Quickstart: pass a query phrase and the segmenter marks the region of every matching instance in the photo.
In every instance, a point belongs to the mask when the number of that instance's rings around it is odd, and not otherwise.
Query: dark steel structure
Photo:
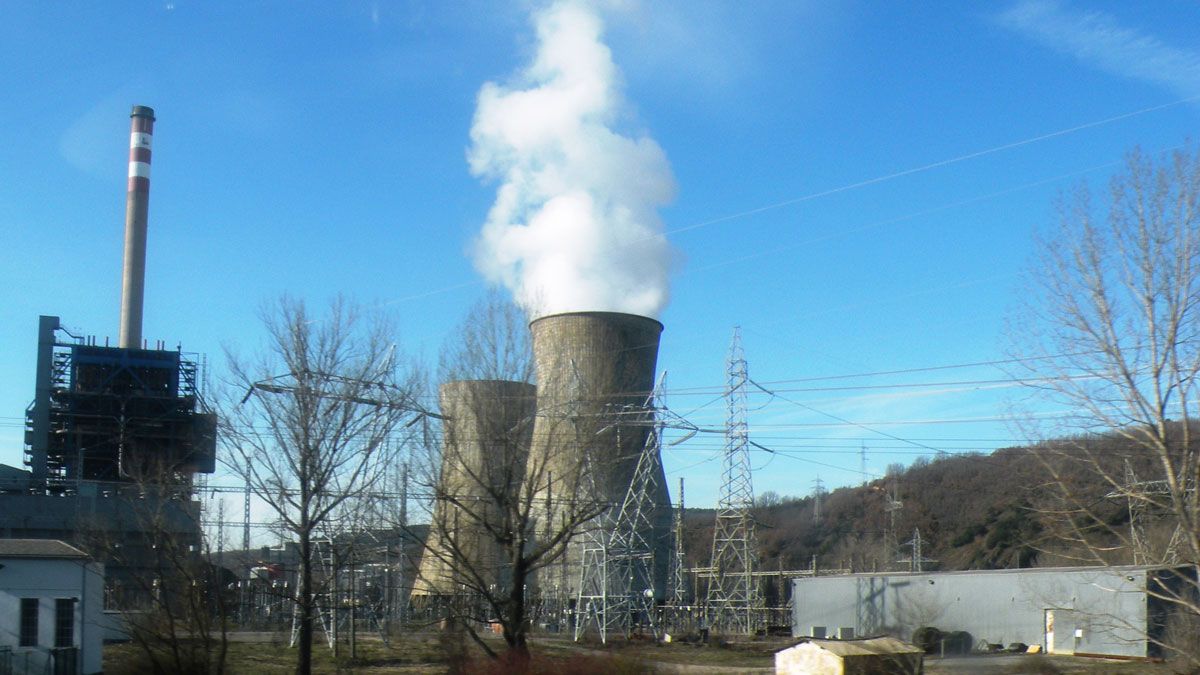
[[[198,362],[179,351],[115,348],[96,345],[82,338],[61,342],[57,333],[62,332],[58,317],[40,317],[35,400],[27,412],[26,460],[35,481],[53,492],[71,491],[79,480],[123,483],[149,480],[160,481],[167,475],[186,482],[193,473],[212,473],[215,469],[216,415],[202,408],[197,384]]]

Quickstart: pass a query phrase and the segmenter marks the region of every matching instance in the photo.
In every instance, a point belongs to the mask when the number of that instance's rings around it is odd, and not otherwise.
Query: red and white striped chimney
[[[142,339],[143,308],[149,191],[153,126],[155,119],[153,110],[149,107],[135,105],[132,110],[128,172],[128,180],[119,342],[120,348],[140,348]]]

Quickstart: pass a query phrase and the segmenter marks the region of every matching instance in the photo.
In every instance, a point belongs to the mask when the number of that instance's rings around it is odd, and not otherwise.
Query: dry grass
[[[314,649],[314,673],[418,674],[477,673],[484,675],[508,675],[512,674],[547,675],[566,673],[573,675],[636,675],[653,672],[655,664],[700,665],[732,669],[769,667],[772,663],[772,653],[782,645],[776,642],[759,642],[701,645],[678,643],[666,645],[649,642],[611,642],[607,645],[576,643],[565,637],[544,637],[536,639],[531,645],[532,657],[527,664],[485,658],[479,648],[433,631],[406,634],[393,639],[387,647],[374,636],[359,637],[358,659],[350,660],[348,646],[341,644],[339,659],[319,639]],[[297,651],[286,645],[286,635],[253,636],[262,642],[230,642],[227,670],[230,674],[283,675],[294,671]],[[128,675],[153,672],[140,650],[130,643],[105,647],[105,672],[111,675]],[[504,645],[497,640],[495,646],[499,651]]]
[[[576,643],[563,636],[538,637],[531,645],[532,659],[526,663],[487,659],[476,646],[447,639],[442,633],[431,631],[401,635],[385,645],[375,636],[360,636],[357,659],[350,660],[348,646],[342,643],[337,660],[320,639],[314,649],[314,672],[422,675],[465,673],[485,675],[550,675],[561,673],[572,675],[638,675],[654,672],[657,665],[683,670],[690,666],[704,666],[708,672],[733,672],[769,668],[773,665],[773,653],[791,642],[775,640],[703,645],[682,643],[662,644],[647,642]],[[1169,665],[1062,657],[1004,655],[926,660],[926,672],[934,674],[967,672],[1011,675],[1016,672],[1044,675],[1168,675],[1185,671]],[[252,636],[260,642],[230,642],[227,672],[233,675],[284,675],[294,672],[297,650],[287,647],[284,634]],[[144,656],[134,644],[105,646],[104,672],[114,675],[153,673]],[[503,644],[496,638],[495,648],[502,649]]]
[[[360,638],[356,659],[349,659],[349,646],[340,644],[339,657],[335,659],[331,650],[319,639],[313,650],[314,673],[447,673],[446,658],[431,634],[393,639],[389,647],[376,638]],[[288,647],[283,639],[278,637],[266,642],[230,642],[226,671],[234,675],[247,674],[282,675],[294,672],[297,655],[296,650]],[[113,675],[130,675],[153,672],[145,655],[133,644],[106,645],[104,653],[104,672]]]

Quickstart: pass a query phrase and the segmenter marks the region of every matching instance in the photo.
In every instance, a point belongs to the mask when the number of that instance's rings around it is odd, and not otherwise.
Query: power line
[[[814,413],[819,414],[888,438],[930,450],[940,454],[944,451],[928,445],[910,440],[858,423],[854,422],[833,414],[825,412],[791,399],[778,395],[752,380],[749,381],[764,392],[772,396],[788,402]]]
[[[1167,103],[1149,107],[1043,134],[907,169],[812,193],[775,203],[731,214],[667,231],[663,235],[678,234],[768,211],[884,182],[902,177],[921,173],[985,156],[1059,137],[1119,121],[1200,100],[1200,96],[1194,96]]]

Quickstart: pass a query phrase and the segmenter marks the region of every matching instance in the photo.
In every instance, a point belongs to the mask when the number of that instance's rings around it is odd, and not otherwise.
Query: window
[[[55,608],[55,635],[54,646],[57,648],[72,647],[74,640],[74,610],[75,600],[69,599],[56,599]]]
[[[37,646],[38,630],[38,618],[39,600],[35,598],[21,598],[20,605],[19,647]]]

